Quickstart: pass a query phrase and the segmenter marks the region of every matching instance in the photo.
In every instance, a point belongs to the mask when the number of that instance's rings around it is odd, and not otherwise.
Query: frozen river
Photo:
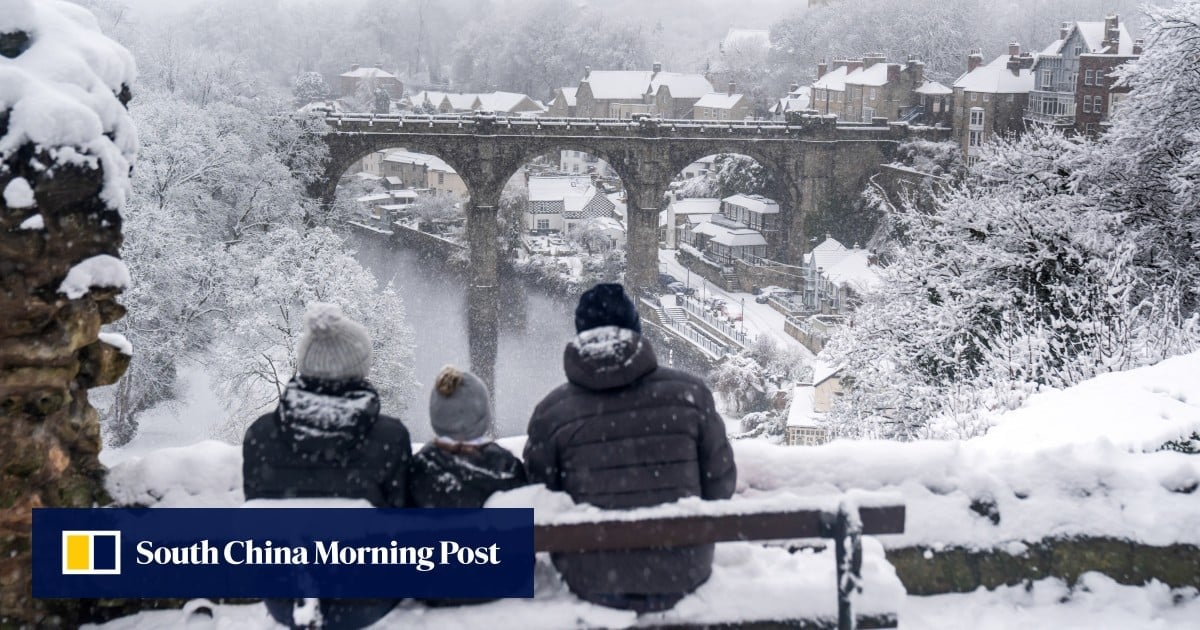
[[[395,247],[374,237],[354,236],[359,259],[384,284],[392,282],[404,301],[408,322],[415,336],[415,372],[421,388],[403,418],[415,441],[425,441],[432,437],[429,427],[428,396],[434,376],[446,364],[469,368],[467,321],[467,287],[464,279],[445,269],[440,261],[432,259],[422,260],[421,254],[411,249]],[[502,436],[524,434],[533,407],[545,394],[564,381],[561,360],[564,346],[574,334],[573,319],[574,305],[527,288],[518,281],[507,281],[501,288],[501,317],[496,370],[496,409],[499,431]]]

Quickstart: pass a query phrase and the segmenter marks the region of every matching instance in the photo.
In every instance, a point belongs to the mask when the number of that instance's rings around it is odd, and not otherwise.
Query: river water
[[[415,373],[421,387],[403,418],[415,442],[433,438],[429,425],[428,398],[436,374],[444,365],[452,364],[464,369],[470,366],[467,327],[467,289],[465,280],[439,260],[368,235],[351,237],[361,263],[374,274],[383,287],[390,281],[404,300],[407,321],[415,336]],[[573,304],[528,288],[517,280],[507,279],[501,287],[501,319],[495,371],[495,403],[498,431],[501,436],[523,435],[534,407],[542,397],[565,380],[562,369],[562,355],[565,345],[574,335]]]

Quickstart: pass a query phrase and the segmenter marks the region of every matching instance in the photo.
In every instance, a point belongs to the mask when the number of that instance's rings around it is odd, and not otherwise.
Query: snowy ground
[[[783,347],[797,349],[810,360],[814,358],[813,354],[797,340],[786,333],[784,329],[785,316],[768,305],[755,303],[755,296],[749,293],[729,292],[698,275],[692,273],[676,260],[676,250],[668,249],[659,249],[660,270],[697,289],[697,296],[716,296],[724,300],[734,314],[745,305],[744,323],[748,331],[755,336],[766,334]]]

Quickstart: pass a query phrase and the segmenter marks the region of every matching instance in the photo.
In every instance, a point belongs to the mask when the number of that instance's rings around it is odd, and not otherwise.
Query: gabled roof
[[[391,149],[385,151],[384,161],[396,163],[405,163],[423,166],[428,170],[450,172],[454,171],[448,164],[438,157],[432,155],[407,151],[402,149]]]
[[[843,368],[839,365],[831,365],[818,360],[812,362],[811,366],[813,370],[812,381],[814,387],[818,386],[830,378],[841,372]]]
[[[794,92],[776,102],[769,110],[772,114],[783,114],[787,112],[794,111],[806,110],[810,108],[810,98],[806,89],[802,92],[800,91]]]
[[[577,87],[563,87],[561,90],[566,106],[573,107],[577,105],[576,97],[578,89]]]
[[[827,269],[840,260],[848,250],[845,246],[835,239],[831,237],[827,237],[824,241],[816,246],[809,254],[805,256],[805,263],[812,263],[818,268]]]
[[[491,111],[504,112],[541,111],[542,107],[524,94],[518,93],[495,91],[496,92],[477,94],[478,101],[482,109]]]
[[[703,75],[691,73],[659,72],[652,77],[650,88],[650,93],[655,94],[660,87],[667,86],[673,98],[700,98],[706,94],[713,92],[713,86]]]
[[[481,108],[480,100],[478,94],[463,94],[447,93],[446,98],[451,108],[455,110],[470,111]]]
[[[812,84],[813,89],[822,89],[838,91],[844,91],[848,70],[847,66],[842,65],[832,70],[827,71],[824,75]]]
[[[773,200],[760,195],[745,195],[740,193],[721,199],[725,203],[735,205],[760,214],[778,214],[780,210],[778,203]]]
[[[1075,22],[1072,26],[1072,32],[1078,32],[1084,43],[1084,54],[1113,54],[1121,56],[1131,56],[1133,52],[1133,39],[1123,23],[1118,24],[1119,36],[1117,50],[1112,50],[1104,46],[1105,32],[1105,21],[1096,22]],[[1063,46],[1071,37],[1070,33],[1066,39],[1057,40],[1045,49],[1041,54],[1056,55],[1061,54]]]
[[[738,94],[718,93],[714,92],[702,96],[695,104],[696,107],[704,107],[716,109],[732,109],[738,105],[744,98],[744,94]]]
[[[690,73],[639,71],[592,71],[582,82],[590,86],[593,98],[607,100],[621,99],[628,100],[640,99],[647,94],[655,94],[660,86],[666,85],[674,98],[699,98],[705,94],[713,91],[713,86],[702,75]]]
[[[954,86],[968,92],[987,93],[1016,94],[1029,93],[1034,87],[1034,74],[1032,69],[1022,69],[1015,74],[1007,67],[1010,59],[1010,55],[1004,54],[990,62],[962,75],[955,81]]]

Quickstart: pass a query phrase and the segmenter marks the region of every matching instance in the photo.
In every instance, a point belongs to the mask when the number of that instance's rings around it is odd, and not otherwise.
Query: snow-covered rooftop
[[[917,93],[934,96],[941,96],[953,94],[953,90],[938,82],[934,81],[926,81],[914,91]]]
[[[655,94],[660,86],[667,86],[672,96],[678,98],[699,98],[713,90],[711,83],[700,74],[690,73],[639,71],[591,71],[583,81],[590,86],[593,98],[600,99],[618,99],[629,100],[640,99],[647,94]]]
[[[990,62],[962,75],[955,81],[954,86],[968,92],[986,93],[1017,94],[1027,93],[1034,88],[1034,75],[1032,69],[1022,69],[1015,73],[1008,68],[1008,63],[1011,57],[1005,53]]]
[[[777,202],[761,195],[745,195],[740,193],[721,199],[725,203],[741,207],[753,212],[761,214],[778,214],[780,210]]]
[[[394,79],[398,77],[377,67],[360,67],[341,74],[342,77],[355,78],[359,78]]]
[[[787,421],[787,427],[817,427],[815,407],[815,385],[801,384],[794,388],[792,400],[789,410]]]
[[[537,176],[529,177],[528,186],[528,197],[530,201],[563,201],[570,197],[582,197],[586,200],[597,193],[589,177]]]
[[[561,93],[564,99],[566,105],[571,107],[576,106],[577,102],[576,100],[578,88],[576,87],[565,87],[561,89]]]
[[[815,268],[827,269],[841,259],[846,254],[847,248],[838,241],[829,236],[825,240],[816,246],[810,253],[805,256],[805,264],[815,264]]]
[[[811,86],[815,89],[821,89],[837,91],[844,91],[848,70],[847,66],[842,65],[832,70],[827,71],[824,75],[815,81]]]
[[[436,156],[399,149],[390,149],[385,152],[384,161],[398,163],[405,163],[425,166],[428,170],[450,172],[455,172],[446,162]]]
[[[714,198],[687,198],[673,200],[670,205],[676,215],[695,214],[716,214],[720,212],[720,208],[721,200]]]
[[[876,87],[886,85],[888,80],[888,66],[892,65],[885,62],[878,62],[867,68],[860,68],[846,75],[845,83],[864,86],[874,86]]]
[[[714,92],[702,96],[695,104],[696,107],[704,107],[718,109],[731,109],[737,106],[745,96],[739,93],[732,94]]]
[[[810,97],[808,92],[808,88],[804,88],[779,100],[770,108],[770,112],[774,114],[783,114],[787,112],[805,110],[809,109],[810,105]]]
[[[840,260],[825,269],[824,274],[835,286],[847,286],[860,293],[871,290],[879,286],[882,281],[877,267],[870,263],[871,254],[866,250],[859,249],[855,250],[847,250]]]
[[[1085,48],[1082,54],[1114,54],[1122,56],[1131,56],[1133,52],[1133,39],[1123,23],[1119,23],[1118,27],[1119,35],[1117,50],[1111,50],[1104,45],[1105,35],[1105,22],[1100,21],[1096,22],[1076,22],[1071,26],[1072,30],[1078,32],[1083,40]],[[1057,40],[1047,47],[1041,54],[1056,55],[1061,54],[1063,45],[1071,38],[1069,33],[1068,38]]]
[[[707,222],[699,225],[693,230],[694,233],[710,236],[712,242],[729,247],[742,247],[766,245],[766,239],[757,231],[743,227],[731,227],[715,222]]]

